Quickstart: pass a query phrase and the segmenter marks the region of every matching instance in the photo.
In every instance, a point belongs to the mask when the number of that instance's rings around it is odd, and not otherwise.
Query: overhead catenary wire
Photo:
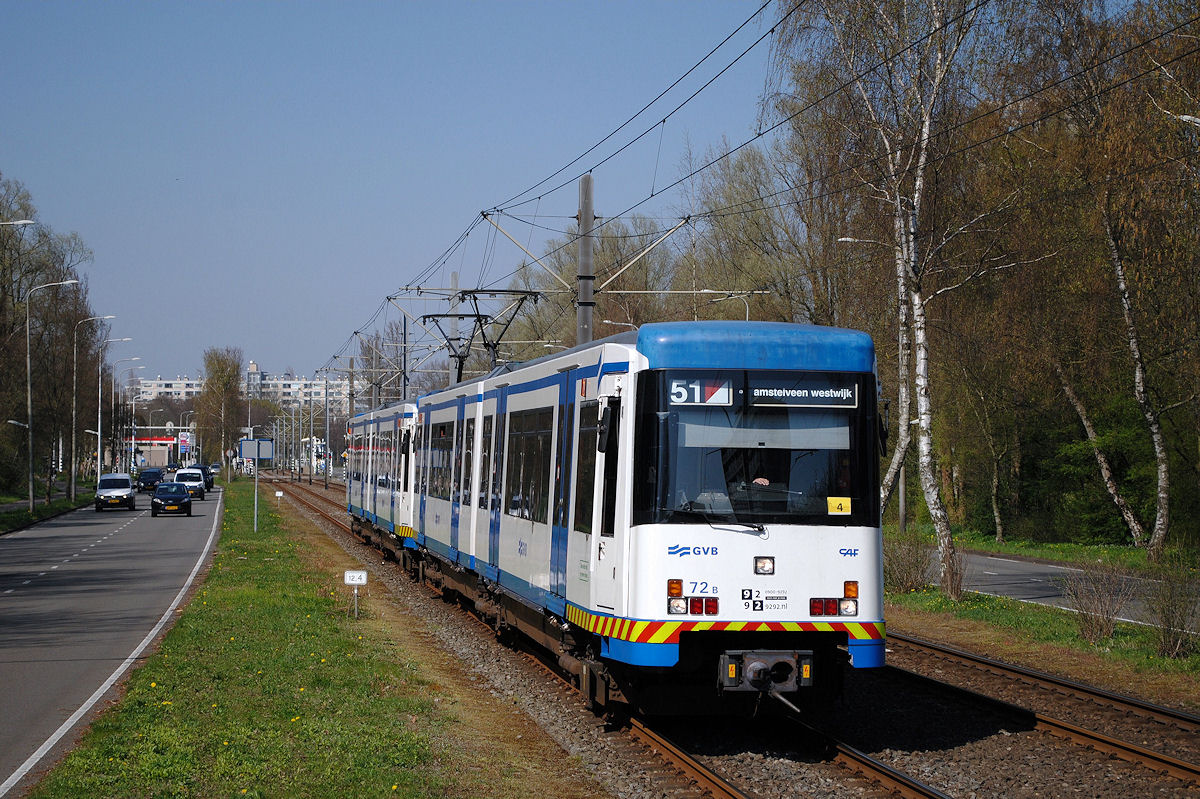
[[[651,193],[641,199],[619,214],[610,216],[596,226],[596,231],[615,220],[623,218],[649,200],[688,181],[744,148],[750,145],[790,122],[816,105],[835,95],[837,91],[844,91],[853,81],[881,67],[935,33],[931,31],[921,38],[889,56],[828,94],[791,114],[733,148],[693,170],[688,174],[661,190],[656,191],[652,188]],[[1197,16],[1171,29],[1132,46],[1096,64],[1084,68],[1073,74],[1029,92],[1022,97],[967,120],[961,121],[929,134],[929,138],[948,134],[961,127],[984,118],[988,115],[1001,112],[1006,108],[1049,90],[1065,81],[1070,80],[1113,60],[1125,56],[1141,47],[1145,47],[1154,41],[1179,29],[1196,22]],[[795,186],[789,186],[777,192],[745,200],[720,208],[712,209],[695,215],[696,219],[711,218],[739,214],[754,213],[781,207],[798,201],[794,198],[785,203],[774,205],[766,205],[770,200],[788,194],[794,194],[799,188]],[[557,176],[591,152],[640,116],[640,112],[632,117],[570,164],[534,186],[496,207],[495,211],[532,226],[531,231],[535,227],[567,236],[570,231],[560,231],[524,219],[508,211],[517,206],[510,203]],[[971,148],[981,146],[1001,136],[1010,134],[1016,130],[1062,113],[1088,98],[1082,98],[1045,114],[1016,128],[1007,129],[1002,132],[941,155],[940,158],[947,158]],[[466,241],[483,217],[477,216],[451,247],[417,276],[411,283],[419,283],[423,280],[447,258]],[[819,180],[828,180],[843,172],[868,166],[879,156],[814,179],[807,185],[811,186]],[[966,14],[975,12],[989,1],[981,0],[944,25],[954,24]],[[1139,75],[1131,77],[1110,86],[1101,91],[1110,91],[1154,70],[1147,70]],[[603,275],[620,265],[614,264],[597,270],[597,275]],[[488,258],[489,264],[494,256],[494,232],[489,233],[492,246]],[[543,257],[547,257],[574,243],[570,240]],[[496,286],[500,281],[508,279],[517,272],[513,271],[491,283]],[[485,285],[486,270],[481,274],[477,285],[481,288]],[[838,191],[845,192],[866,184],[860,183],[855,186],[841,187]],[[741,27],[748,23],[763,10],[759,8]],[[1195,49],[1173,59],[1169,63],[1192,54]],[[828,192],[822,195],[813,195],[809,200],[837,193]],[[697,66],[718,50],[721,45],[717,46]],[[648,129],[651,131],[666,121],[665,116],[663,120]],[[602,164],[617,154],[615,153],[598,163]],[[667,91],[663,91],[656,100],[665,95]],[[539,195],[538,199],[540,208],[540,198],[545,195]],[[797,10],[798,6],[793,6],[792,11]],[[633,238],[645,234],[636,234]],[[730,38],[726,37],[722,44]]]

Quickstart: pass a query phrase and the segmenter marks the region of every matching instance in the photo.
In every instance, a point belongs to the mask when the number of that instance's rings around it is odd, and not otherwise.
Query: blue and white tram
[[[656,324],[495,372],[410,401],[352,418],[347,504],[359,535],[389,550],[414,572],[471,602],[493,620],[498,631],[516,629],[557,653],[597,704],[624,703],[649,713],[751,707],[766,692],[800,702],[836,695],[844,667],[872,668],[884,662],[877,397],[874,346],[867,334],[848,330],[778,323],[712,321]]]

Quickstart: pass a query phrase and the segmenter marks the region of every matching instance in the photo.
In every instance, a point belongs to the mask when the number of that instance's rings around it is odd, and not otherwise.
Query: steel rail
[[[1200,717],[1186,712],[1154,704],[1143,700],[1074,681],[1051,674],[986,657],[955,648],[889,630],[887,637],[889,642],[899,642],[916,649],[926,649],[944,657],[952,658],[979,668],[987,669],[1006,676],[1015,675],[1032,682],[1044,684],[1077,696],[1082,696],[1094,701],[1101,700],[1122,709],[1131,709],[1156,719],[1191,729],[1200,729]]]
[[[1035,729],[1116,757],[1129,762],[1189,783],[1200,785],[1200,766],[1171,756],[1153,751],[1132,743],[1081,727],[999,699],[897,667],[889,666],[887,668],[912,680],[931,686],[932,690],[948,691],[957,693],[975,702],[996,708],[1000,711],[1021,718],[1033,718]]]

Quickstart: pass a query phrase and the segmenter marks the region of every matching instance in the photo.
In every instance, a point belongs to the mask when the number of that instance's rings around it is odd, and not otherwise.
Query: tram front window
[[[640,463],[654,464],[635,489],[635,521],[665,523],[728,522],[754,524],[771,523],[847,525],[869,523],[875,504],[871,495],[873,450],[865,433],[857,375],[722,373],[715,378],[695,378],[670,371],[640,393]]]

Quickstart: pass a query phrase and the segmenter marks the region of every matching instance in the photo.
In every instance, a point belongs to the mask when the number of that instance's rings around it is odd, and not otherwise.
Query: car
[[[214,477],[219,475],[223,467],[221,463],[213,463],[208,466],[210,473],[214,474]]]
[[[173,461],[167,464],[167,471],[172,472],[177,471],[182,466],[177,462]]]
[[[179,470],[175,473],[174,481],[185,485],[190,495],[204,501],[207,483],[204,472],[197,468],[192,467],[188,467]]]
[[[178,482],[161,482],[156,487],[151,502],[151,515],[155,516],[172,513],[192,516],[192,500],[188,485]]]
[[[200,470],[204,476],[206,485],[206,490],[212,490],[214,485],[215,473],[207,465],[201,464],[196,464],[191,467]]]
[[[129,473],[109,473],[101,475],[97,485],[95,500],[95,508],[97,512],[109,507],[125,506],[130,510],[136,510],[136,500],[137,490],[133,479]]]
[[[139,492],[146,490],[153,491],[157,485],[165,480],[166,475],[163,469],[159,468],[148,468],[140,471],[137,477],[137,488]]]

